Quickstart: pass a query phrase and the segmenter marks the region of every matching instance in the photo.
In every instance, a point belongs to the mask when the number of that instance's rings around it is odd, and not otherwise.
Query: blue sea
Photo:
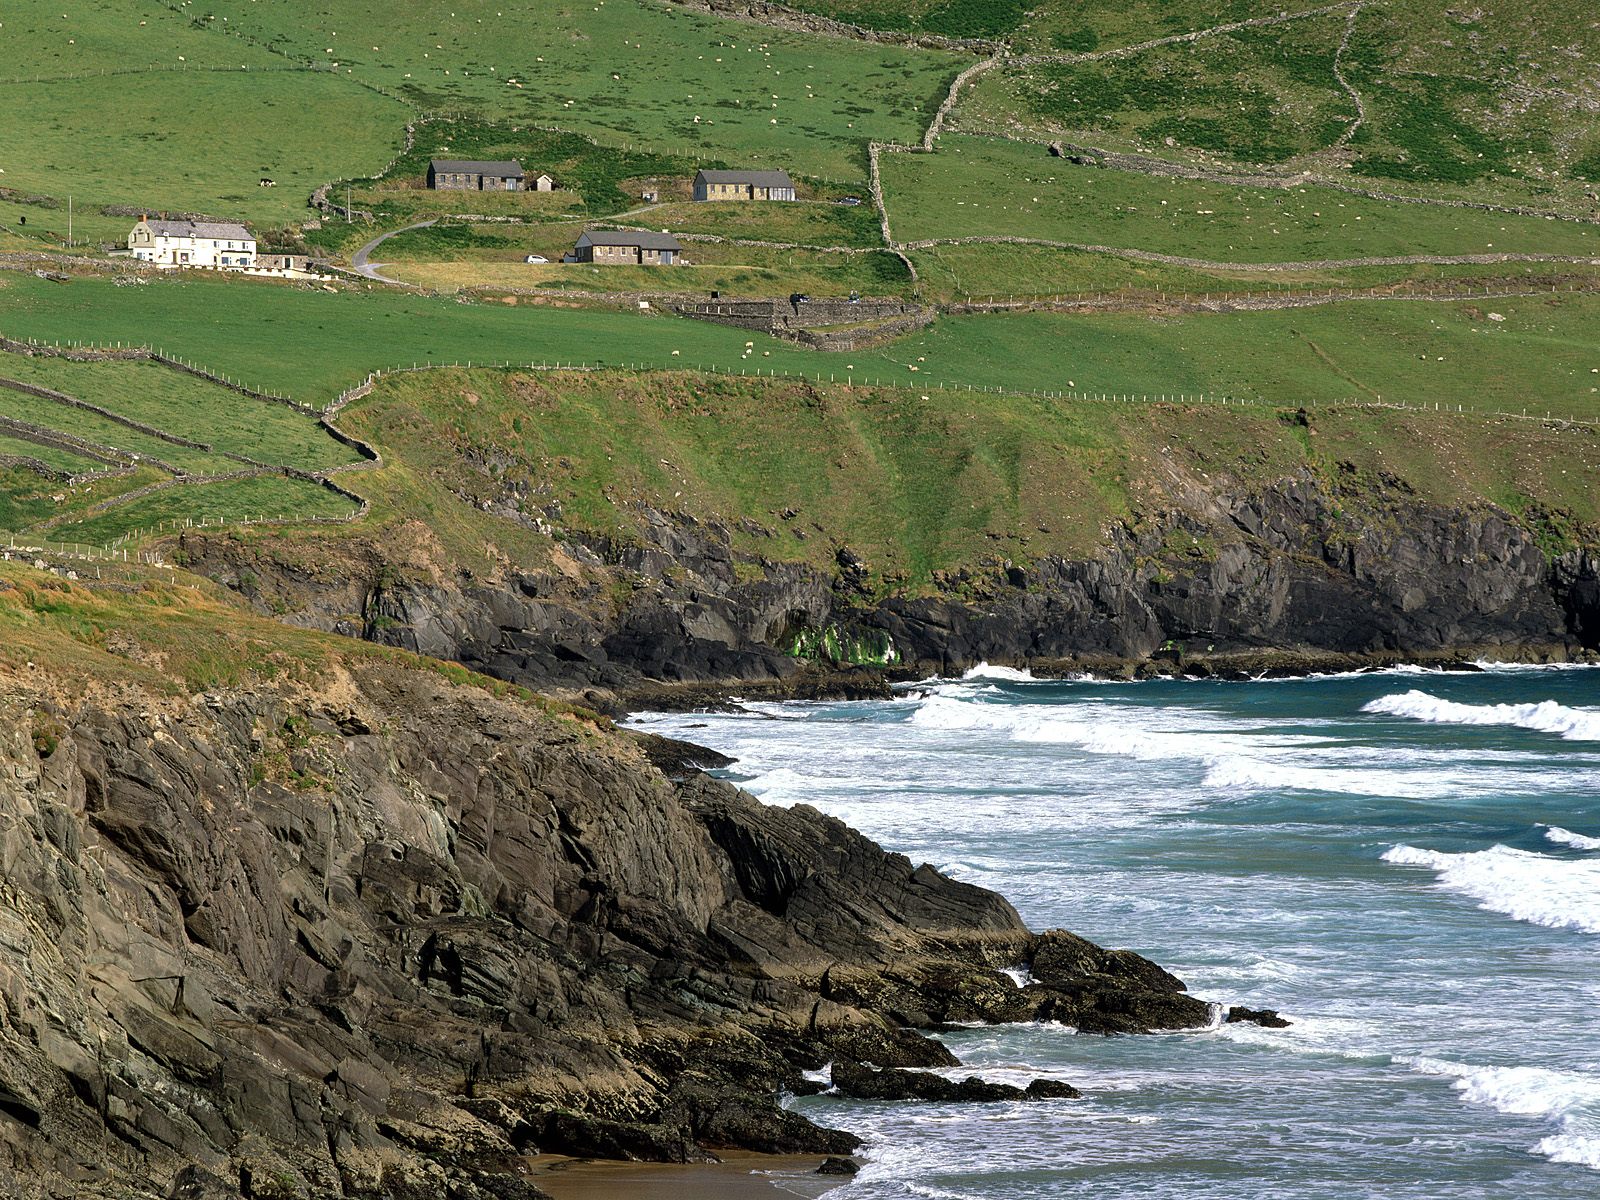
[[[1600,1197],[1600,669],[1495,668],[1469,674],[1414,670],[1260,683],[1039,681],[1005,668],[979,668],[961,679],[917,684],[892,701],[753,705],[746,714],[642,716],[637,724],[735,755],[727,774],[770,804],[812,803],[913,859],[1006,894],[1032,928],[1065,927],[1108,946],[1131,948],[1165,965],[1205,999],[1281,1009],[1294,1023],[1284,1031],[1237,1025],[1144,1037],[1102,1038],[1053,1024],[973,1028],[945,1037],[971,1073],[1018,1084],[1043,1075],[1077,1084],[1083,1100],[975,1106],[853,1102],[829,1094],[794,1102],[814,1120],[861,1134],[867,1166],[836,1200],[1152,1197],[1181,1199]]]

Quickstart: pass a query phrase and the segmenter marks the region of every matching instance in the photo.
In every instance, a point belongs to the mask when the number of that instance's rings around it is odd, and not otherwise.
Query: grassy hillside
[[[61,541],[103,544],[134,530],[154,528],[160,522],[238,521],[271,518],[341,517],[353,512],[352,500],[316,483],[278,473],[209,483],[205,478],[237,473],[256,463],[314,472],[352,465],[361,458],[306,415],[149,362],[80,363],[59,359],[0,353],[0,379],[48,388],[97,406],[109,415],[0,386],[0,416],[86,441],[100,454],[100,460],[10,434],[0,441],[0,454],[33,459],[66,477],[106,471],[106,458],[137,468],[91,482],[73,484],[26,470],[0,470],[0,530]]]
[[[1383,470],[1404,479],[1427,499],[1450,505],[1487,499],[1519,511],[1547,509],[1587,523],[1600,518],[1600,497],[1590,485],[1600,449],[1593,431],[1522,422],[1339,407],[1315,411],[1307,425],[1279,408],[1055,402],[1023,397],[987,397],[977,405],[960,396],[731,380],[706,381],[679,374],[645,378],[460,371],[386,381],[346,418],[404,470],[377,472],[362,481],[395,512],[423,485],[435,496],[498,497],[517,491],[530,514],[557,505],[562,523],[626,533],[641,519],[634,502],[734,523],[747,517],[772,533],[738,532],[741,547],[766,557],[828,563],[841,541],[865,555],[884,582],[925,584],[934,573],[997,557],[1090,552],[1106,522],[1165,505],[1174,477],[1255,486],[1300,470],[1364,480]],[[507,523],[490,521],[478,536],[496,539]]]
[[[1015,31],[1030,7],[1028,0],[799,0],[787,6],[871,29],[902,31],[912,33],[930,33],[959,38],[1002,38]]]
[[[646,0],[508,7],[483,0],[460,0],[450,5],[395,5],[384,0],[355,0],[325,11],[303,3],[256,4],[245,0],[224,0],[208,10],[251,43],[302,62],[337,63],[354,78],[392,88],[426,111],[470,111],[598,134],[605,140],[777,165],[832,178],[860,178],[862,146],[867,139],[917,137],[961,60],[952,55],[820,38],[723,21]]]
[[[1463,209],[1383,202],[1311,185],[1281,189],[1251,188],[1080,166],[1049,156],[1043,147],[989,138],[945,137],[938,153],[884,155],[882,173],[893,233],[899,240],[1004,235],[1133,248],[1227,262],[1252,263],[1405,255],[1457,255],[1507,253],[1600,256],[1600,226]]]
[[[1018,52],[1078,56],[1076,61],[1026,63],[983,77],[962,108],[966,128],[1023,129],[1195,161],[1218,157],[1242,163],[1284,163],[1406,190],[1553,205],[1580,203],[1599,149],[1589,113],[1596,98],[1593,65],[1600,53],[1600,30],[1584,0],[1540,0],[1535,4],[1451,7],[1429,0],[1386,0],[1116,56],[1117,50],[1234,22],[1296,11],[1254,0],[1136,0],[1130,2],[1046,0],[1008,40]],[[1360,96],[1365,117],[1342,148],[1359,110],[1334,70],[1336,57],[1345,82]],[[1346,41],[1346,17],[1360,8]]]

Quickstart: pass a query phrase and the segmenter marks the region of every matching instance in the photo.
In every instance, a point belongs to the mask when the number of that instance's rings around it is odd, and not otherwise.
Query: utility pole
[[[353,223],[353,215],[351,209],[351,187],[347,182],[347,197],[346,210],[347,224]]]
[[[71,194],[69,194],[69,218],[68,247],[70,248],[73,242],[73,199]]]

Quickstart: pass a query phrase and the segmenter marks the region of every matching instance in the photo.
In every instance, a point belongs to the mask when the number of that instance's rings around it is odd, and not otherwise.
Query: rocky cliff
[[[1133,954],[1107,952],[1066,934],[1032,935],[1003,899],[886,852],[814,809],[772,809],[694,769],[698,749],[621,735],[586,717],[450,681],[399,656],[320,649],[231,685],[189,694],[162,659],[193,651],[196,623],[160,653],[99,617],[88,640],[56,643],[49,668],[0,660],[0,888],[0,1193],[17,1197],[513,1199],[540,1194],[519,1173],[519,1157],[538,1150],[684,1161],[727,1147],[841,1153],[857,1142],[779,1107],[780,1092],[808,1087],[801,1073],[836,1059],[862,1094],[922,1094],[935,1078],[901,1070],[955,1061],[925,1030],[953,1021],[1053,1018],[1105,1033],[1199,1024],[1210,1014],[1169,975]],[[35,628],[84,599],[81,588],[24,594],[0,589],[9,628]],[[270,626],[241,617],[208,661],[268,643]],[[1020,989],[999,968],[1029,964],[1035,982]]]
[[[591,703],[663,703],[704,694],[683,684],[807,694],[808,689],[868,687],[860,671],[842,679],[825,672],[854,662],[908,677],[955,672],[984,660],[1066,671],[1231,673],[1502,656],[1540,661],[1580,658],[1600,651],[1600,559],[1594,536],[1537,510],[1518,516],[1485,501],[1448,506],[1427,500],[1396,476],[1328,478],[1303,470],[1261,486],[1203,486],[1181,479],[1155,508],[1113,524],[1093,555],[984,560],[937,575],[926,589],[885,589],[843,535],[835,535],[834,565],[828,570],[782,558],[791,529],[742,521],[738,531],[771,545],[770,554],[739,551],[727,524],[635,505],[637,537],[627,538],[564,528],[557,568],[507,570],[494,578],[399,567],[375,544],[322,571],[284,570],[273,548],[191,537],[185,544],[195,566],[293,620],[452,659],[529,686],[587,691]]]

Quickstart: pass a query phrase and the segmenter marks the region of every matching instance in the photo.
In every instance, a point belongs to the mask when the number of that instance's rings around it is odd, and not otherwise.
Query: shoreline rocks
[[[1056,1019],[1108,1033],[1189,1027],[1208,1008],[1153,962],[1058,932],[1032,934],[1004,898],[911,862],[806,805],[775,809],[701,772],[699,747],[617,733],[601,720],[451,684],[425,668],[388,660],[353,663],[341,677],[204,693],[86,689],[45,667],[0,695],[0,800],[13,818],[0,832],[8,892],[0,943],[0,1108],[0,1192],[24,1200],[153,1197],[367,1200],[405,1196],[533,1200],[515,1164],[538,1151],[688,1163],[730,1148],[848,1157],[860,1140],[779,1106],[826,1062],[876,1064],[864,1087],[1008,1100],[1014,1092],[926,1073],[957,1061],[929,1031],[950,1022]],[[1070,1087],[1044,1080],[1020,1098],[1067,1097]],[[1035,981],[1019,990],[1003,969],[1026,963]]]

